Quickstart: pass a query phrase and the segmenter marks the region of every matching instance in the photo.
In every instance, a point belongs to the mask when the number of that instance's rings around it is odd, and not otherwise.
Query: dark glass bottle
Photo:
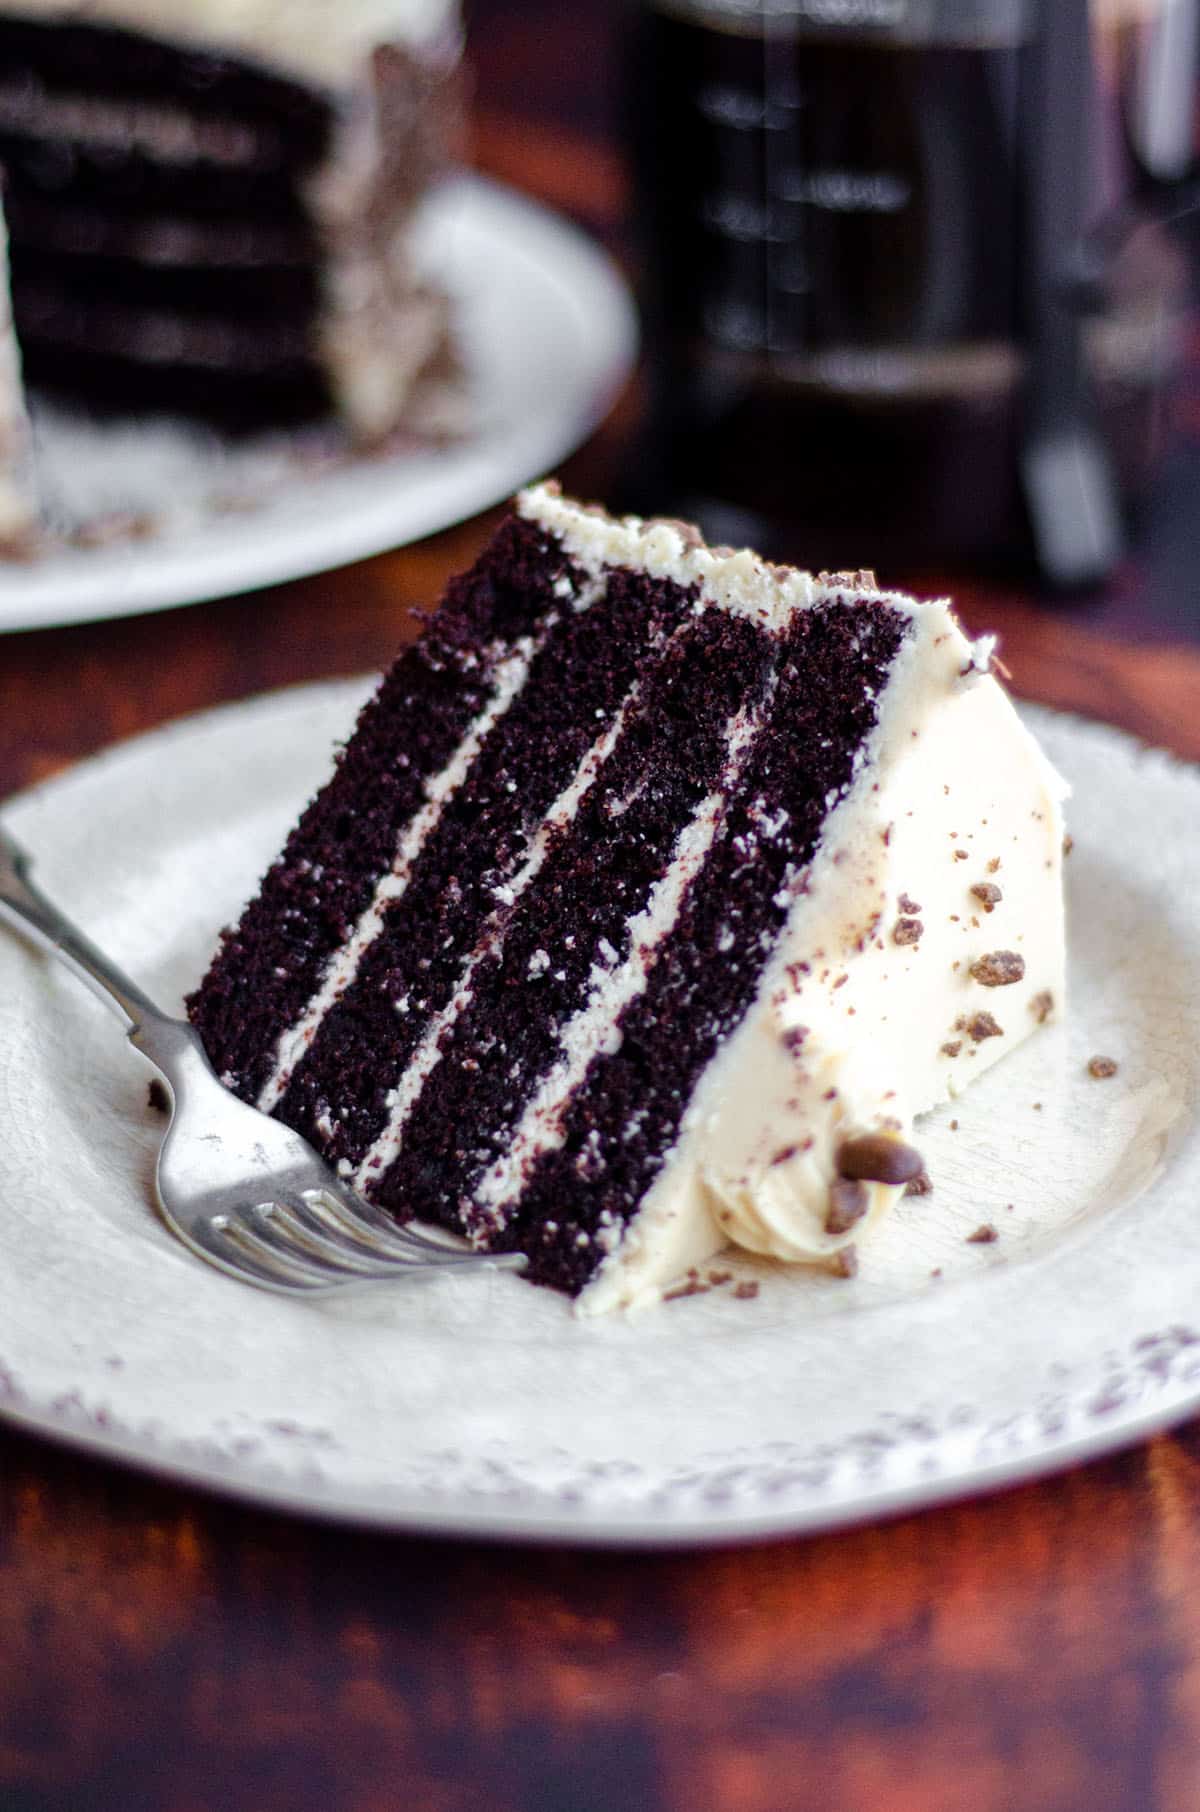
[[[1028,331],[1029,222],[1037,142],[1030,137],[1030,47],[1036,40],[1036,0],[645,0],[635,9],[629,66],[651,399],[639,501],[699,519],[708,533],[812,564],[888,567],[1011,549],[1022,537],[1019,440]],[[1086,65],[1064,107],[1085,109]]]

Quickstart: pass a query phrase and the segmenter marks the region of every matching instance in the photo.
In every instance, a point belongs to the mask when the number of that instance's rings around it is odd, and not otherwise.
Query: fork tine
[[[419,1229],[412,1225],[398,1223],[368,1199],[336,1180],[327,1184],[320,1192],[325,1202],[351,1232],[367,1237],[373,1245],[390,1246],[400,1251],[442,1255],[464,1253],[464,1242],[448,1232],[438,1238],[433,1230]]]
[[[332,1260],[366,1273],[377,1273],[383,1265],[393,1270],[427,1266],[434,1261],[416,1251],[394,1250],[371,1239],[369,1235],[350,1234],[343,1229],[343,1223],[330,1214],[322,1214],[320,1197],[310,1202],[299,1192],[281,1192],[277,1198],[278,1218],[302,1247],[311,1247],[315,1256]]]
[[[240,1203],[229,1216],[229,1235],[237,1245],[248,1248],[252,1256],[274,1265],[290,1278],[316,1284],[361,1277],[365,1274],[361,1268],[353,1268],[335,1259],[304,1252],[293,1239],[272,1224],[260,1203]]]
[[[309,1296],[319,1292],[325,1286],[287,1277],[271,1263],[260,1263],[234,1238],[230,1238],[228,1226],[214,1225],[211,1221],[194,1224],[188,1241],[210,1264],[239,1280],[287,1294]]]
[[[499,1262],[500,1268],[512,1268],[483,1254],[442,1255],[435,1261],[426,1256],[367,1256],[359,1263],[346,1263],[342,1256],[300,1248],[294,1237],[278,1225],[268,1211],[276,1207],[275,1198],[268,1204],[246,1202],[239,1205],[231,1217],[237,1240],[245,1245],[256,1258],[278,1266],[287,1276],[318,1287],[343,1288],[352,1285],[461,1270],[477,1271]]]

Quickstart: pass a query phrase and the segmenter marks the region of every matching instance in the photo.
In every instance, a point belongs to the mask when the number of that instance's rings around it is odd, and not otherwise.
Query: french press
[[[651,403],[643,486],[648,504],[696,516],[708,532],[815,565],[888,567],[999,552],[1023,540],[1050,582],[1073,587],[1100,579],[1119,557],[1123,500],[1145,472],[1178,346],[1186,273],[1182,256],[1150,206],[1191,169],[1197,0],[1107,0],[1116,15],[1103,30],[1087,0],[651,0],[637,8],[630,62]]]

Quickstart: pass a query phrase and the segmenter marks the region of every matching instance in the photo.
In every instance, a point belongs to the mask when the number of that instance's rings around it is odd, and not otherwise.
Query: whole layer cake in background
[[[449,362],[446,301],[418,270],[409,242],[417,208],[448,156],[458,116],[461,43],[456,0],[27,0],[0,8],[0,153],[11,279],[11,311],[0,369],[0,450],[10,481],[0,508],[0,535],[14,536],[34,510],[21,379],[94,411],[179,413],[242,432],[336,414],[355,441],[378,441],[402,423],[435,423],[439,382]]]
[[[534,488],[384,681],[340,759],[189,1005],[215,1067],[231,1089],[299,1129],[365,1193],[394,1211],[455,1229],[483,1249],[527,1252],[530,1275],[598,1309],[649,1299],[730,1241],[759,1254],[850,1272],[865,1232],[924,1171],[911,1126],[1061,1011],[1063,997],[1062,788],[991,671],[990,644],[967,642],[949,607],[880,590],[869,573],[813,577],[703,543],[682,524],[613,519]]]

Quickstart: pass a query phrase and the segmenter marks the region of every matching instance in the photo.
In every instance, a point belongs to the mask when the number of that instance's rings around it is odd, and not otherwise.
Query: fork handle
[[[167,1015],[37,888],[30,877],[31,859],[0,825],[0,916],[59,959],[121,1018],[132,1041],[157,1065],[175,1053],[182,1041],[194,1042],[191,1028]]]

